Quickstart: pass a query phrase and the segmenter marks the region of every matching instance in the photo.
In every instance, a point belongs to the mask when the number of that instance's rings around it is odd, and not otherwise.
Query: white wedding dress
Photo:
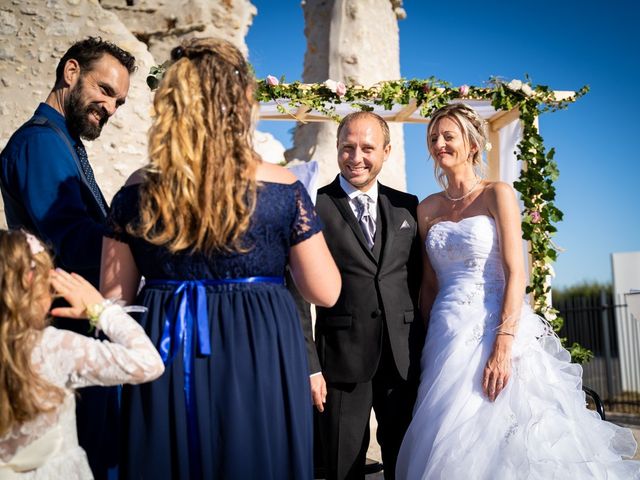
[[[66,391],[64,402],[48,413],[39,415],[33,421],[17,426],[0,438],[0,480],[84,480],[93,478],[85,452],[78,444],[75,414],[75,388],[96,385],[104,386],[125,383],[140,383],[157,378],[164,369],[160,356],[140,325],[118,305],[112,305],[104,310],[100,317],[98,325],[112,342],[106,342],[51,327],[45,329],[35,345],[31,357],[33,367],[41,376]]]
[[[431,312],[427,336],[421,359],[422,376],[413,418],[399,453],[396,472],[399,479],[488,480],[538,479],[543,480],[640,479],[640,462],[621,459],[635,455],[636,443],[630,430],[600,420],[598,414],[586,408],[579,365],[569,363],[570,356],[542,320],[524,304],[512,352],[512,376],[505,390],[491,403],[483,393],[481,384],[484,367],[493,346],[502,303],[504,278],[497,234],[493,218],[482,214],[455,222],[440,222],[430,228],[425,244],[430,261],[437,274],[439,291]]]

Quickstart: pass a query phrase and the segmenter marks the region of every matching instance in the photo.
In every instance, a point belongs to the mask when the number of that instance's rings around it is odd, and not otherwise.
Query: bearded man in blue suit
[[[135,69],[135,58],[112,43],[90,37],[72,45],[59,62],[54,86],[45,101],[38,106],[32,118],[15,132],[0,155],[0,184],[8,227],[14,229],[21,228],[33,233],[52,247],[58,266],[82,275],[98,287],[102,239],[105,230],[107,204],[95,180],[82,140],[95,140],[108,120],[125,101],[129,88],[129,76]],[[115,388],[92,387],[81,390],[77,408],[79,443],[87,453],[92,470],[97,479],[107,478],[107,467],[116,463],[117,392]],[[89,325],[73,320],[64,320],[55,325],[87,334]]]

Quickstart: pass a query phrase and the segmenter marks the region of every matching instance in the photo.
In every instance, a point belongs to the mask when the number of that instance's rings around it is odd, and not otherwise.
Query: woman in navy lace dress
[[[154,97],[154,119],[149,138],[150,165],[132,178],[113,200],[110,238],[104,239],[102,289],[107,297],[118,296],[149,308],[139,321],[160,352],[167,370],[157,381],[142,387],[124,388],[122,397],[123,439],[121,478],[186,479],[307,479],[312,477],[312,430],[309,383],[303,336],[294,303],[282,280],[287,263],[299,290],[310,302],[330,306],[338,299],[340,276],[329,253],[314,208],[303,186],[286,169],[263,163],[251,147],[254,80],[240,51],[224,41],[195,38],[172,51],[173,64],[169,67]],[[146,281],[135,298],[141,276]]]

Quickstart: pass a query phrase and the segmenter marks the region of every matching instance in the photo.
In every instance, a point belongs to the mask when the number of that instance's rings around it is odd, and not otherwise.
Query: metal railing
[[[562,338],[566,338],[568,346],[576,342],[592,351],[594,355],[593,359],[583,366],[583,384],[597,392],[610,410],[634,413],[640,413],[640,323],[629,312],[624,295],[615,297],[603,291],[598,295],[586,297],[573,297],[560,301],[554,301],[554,307],[558,309],[564,320],[564,325],[558,335]]]

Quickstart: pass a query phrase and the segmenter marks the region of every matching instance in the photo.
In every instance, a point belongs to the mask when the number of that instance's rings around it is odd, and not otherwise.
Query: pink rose
[[[338,97],[341,97],[345,95],[347,90],[345,84],[339,81],[338,81],[336,85],[336,89],[335,92]]]
[[[469,86],[465,84],[465,85],[460,86],[459,91],[460,95],[464,97],[468,95],[469,91]]]
[[[271,75],[268,75],[266,79],[266,83],[270,86],[275,86],[279,85],[279,80],[275,77]]]
[[[540,223],[542,219],[542,218],[539,212],[534,210],[530,214],[531,222],[535,224]]]

